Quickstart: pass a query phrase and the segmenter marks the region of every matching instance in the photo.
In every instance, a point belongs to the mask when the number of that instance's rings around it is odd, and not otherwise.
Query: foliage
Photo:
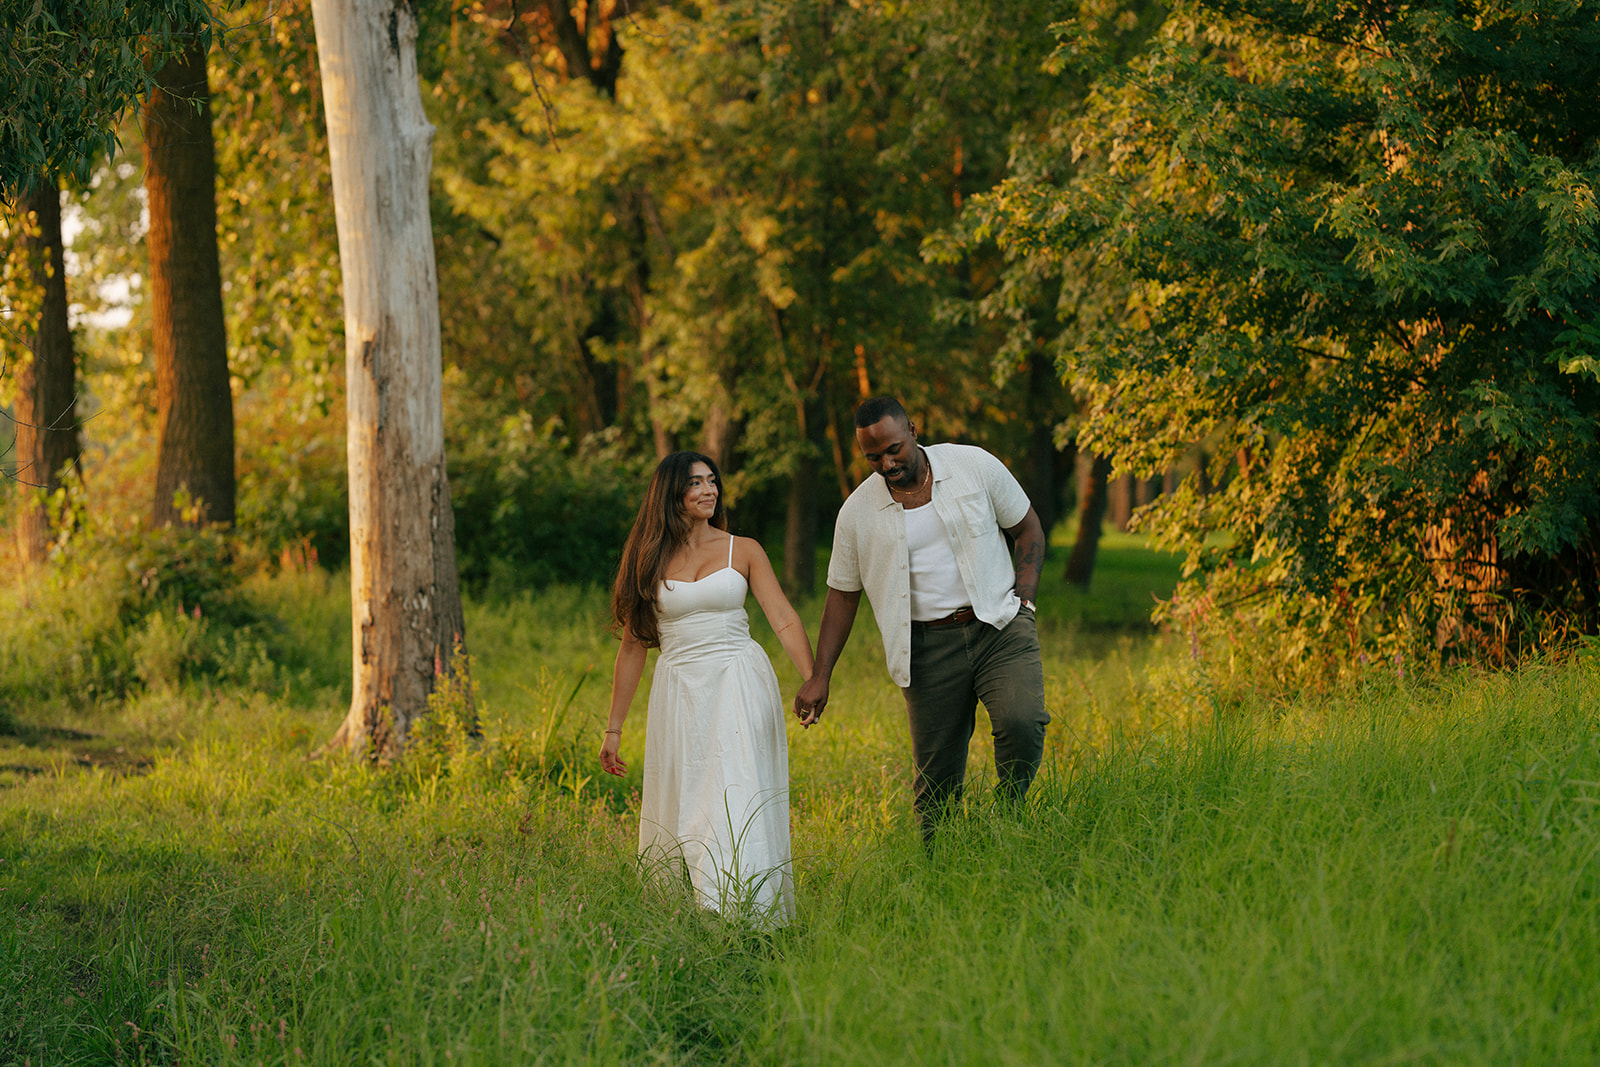
[[[281,369],[294,391],[274,386],[274,403],[290,405],[285,413],[304,423],[343,406],[339,372],[344,352],[341,280],[324,114],[310,5],[304,0],[247,0],[229,11],[231,27],[222,47],[212,50],[209,66],[216,145],[218,238],[225,288],[231,373],[245,385],[254,385],[268,369]]]
[[[52,565],[6,591],[5,632],[0,653],[0,700],[20,705],[115,701],[140,688],[169,688],[198,675],[247,675],[270,628],[240,591],[243,566],[227,536],[218,528],[146,528],[140,523],[90,516],[83,505],[84,491],[80,480],[72,479],[57,493],[68,516],[52,552]]]
[[[837,475],[806,478],[822,517],[863,472],[852,461],[848,411],[863,390],[898,389],[919,413],[928,436],[979,441],[1018,458],[1034,405],[1026,377],[996,386],[989,338],[932,314],[937,300],[971,285],[968,269],[924,262],[918,243],[1006,169],[1008,133],[1043,109],[1055,85],[1038,71],[1051,43],[1041,28],[1076,8],[1043,0],[1014,0],[988,13],[969,6],[806,3],[660,7],[615,23],[626,50],[614,97],[582,77],[564,81],[565,59],[507,21],[516,11],[492,2],[424,11],[419,56],[435,137],[434,209],[445,363],[453,368],[448,435],[464,577],[475,587],[576,575],[604,581],[621,501],[658,444],[721,446],[744,532],[766,536],[788,502],[787,482],[801,460]],[[219,232],[239,436],[239,530],[270,555],[306,540],[330,566],[344,559],[339,272],[314,38],[308,4],[253,0],[230,9],[228,31],[209,62],[217,138]],[[140,273],[144,270],[137,129],[123,132],[128,149],[78,197],[86,225],[75,240],[75,298],[94,312],[117,279],[132,285],[130,326],[87,330],[83,350],[97,416],[87,423],[91,468],[109,450],[123,457],[154,400]],[[584,501],[597,457],[624,479]],[[560,544],[548,514],[572,517],[577,535]],[[550,477],[552,508],[531,496],[532,477]],[[493,453],[504,439],[513,454],[540,457],[504,462]],[[555,107],[555,140],[534,78]]]
[[[208,41],[214,28],[210,6],[202,0],[5,0],[0,6],[0,24],[7,28],[0,46],[0,99],[7,103],[0,121],[0,189],[8,200],[46,174],[64,173],[86,183],[97,160],[109,157],[116,145],[116,124],[132,101],[152,89],[155,73],[167,58],[182,50],[182,34],[197,34]]]
[[[37,219],[20,200],[16,205],[0,205],[0,404],[8,408],[14,403],[18,365],[32,358],[32,344],[44,300],[44,286],[39,282],[38,258],[43,252],[35,243],[41,234]],[[5,437],[0,438],[0,464],[8,474],[15,463],[13,453],[15,428],[8,417],[4,422]]]
[[[864,391],[899,390],[939,436],[1003,437],[1026,388],[996,389],[982,345],[931,314],[937,296],[963,287],[962,273],[922,261],[919,240],[1005,170],[1005,138],[1052,90],[1036,69],[1047,54],[1043,26],[1071,9],[1057,3],[1017,2],[980,10],[965,4],[804,3],[663,6],[619,29],[627,46],[614,97],[579,78],[536,92],[533,80],[553,75],[466,33],[450,38],[460,58],[442,63],[430,98],[441,129],[436,174],[454,212],[474,220],[495,247],[482,261],[490,287],[514,280],[519,299],[496,324],[516,327],[516,347],[496,346],[462,355],[470,381],[495,382],[543,417],[558,414],[577,440],[597,426],[615,426],[629,450],[692,443],[724,452],[730,496],[754,506],[804,462],[841,467],[827,487],[850,476],[849,409]],[[559,123],[551,137],[546,95]]]
[[[293,390],[268,382],[286,416],[305,422],[336,408],[342,396],[337,369],[343,358],[341,281],[313,27],[308,4],[250,0],[230,10],[231,28],[210,54],[208,67],[214,117],[219,249],[229,341],[229,366],[237,385],[249,389],[269,370],[287,371]],[[121,131],[122,150],[104,166],[97,168],[80,199],[83,227],[72,242],[87,291],[75,296],[90,311],[105,311],[93,291],[114,278],[133,286],[123,305],[137,311],[120,344],[129,349],[118,361],[134,365],[144,361],[149,325],[142,311],[141,275],[145,270],[142,137],[136,123]]]
[[[1033,361],[1044,358],[1054,362],[1071,353],[1098,320],[1126,294],[1097,267],[1089,249],[1007,242],[1000,247],[982,238],[993,215],[990,198],[980,193],[949,226],[931,234],[923,243],[923,255],[933,261],[963,264],[971,273],[970,285],[940,303],[940,313],[979,331],[991,353],[995,374],[1003,380],[1026,370]],[[1027,72],[1015,71],[1012,76],[1031,75],[1034,92],[1048,102],[1010,129],[1008,170],[1015,183],[1063,181],[1076,172],[1077,159],[1066,157],[1062,141],[1083,112],[1094,81],[1080,72],[1062,70],[1058,55]],[[1125,60],[1139,53],[1166,15],[1165,7],[1147,0],[1085,0],[1060,15],[1109,58]]]
[[[337,252],[313,33],[307,4],[252,2],[230,8],[231,28],[209,55],[218,173],[218,230],[238,442],[236,518],[240,535],[252,550],[272,556],[305,543],[325,565],[337,567],[348,555],[342,389],[343,337]],[[74,197],[81,226],[72,243],[74,299],[88,316],[120,312],[130,318],[125,326],[101,327],[92,319],[80,327],[80,348],[91,416],[84,422],[97,507],[118,508],[109,495],[135,497],[145,489],[122,483],[146,476],[156,398],[149,347],[150,321],[142,283],[145,258],[140,134],[132,125],[122,132],[123,150]]]
[[[238,438],[249,443],[238,456],[237,538],[268,558],[306,555],[326,568],[339,569],[349,557],[349,528],[344,416],[342,405],[324,410],[314,401],[308,403],[307,384],[291,366],[269,366],[241,396],[234,413]],[[325,386],[336,393],[342,392],[342,378],[335,374]]]
[[[532,701],[522,712],[523,730],[510,726],[505,717],[485,704],[479,678],[473,673],[474,660],[458,645],[429,698],[428,713],[414,725],[394,783],[409,796],[424,797],[431,801],[449,793],[500,788],[507,780],[526,782],[536,788],[549,786],[578,800],[595,777],[583,718],[574,713],[574,704],[589,674],[584,670],[569,688],[566,675],[541,667],[532,685],[522,687]]]
[[[506,593],[517,587],[538,587],[552,583],[608,583],[615,574],[617,558],[637,509],[637,494],[647,482],[647,473],[595,439],[573,456],[555,421],[536,427],[527,411],[492,422],[459,416],[448,420],[447,450],[453,508],[456,518],[457,568],[464,586],[477,593]]]
[[[1335,4],[1201,3],[1176,4],[1146,51],[1120,65],[1084,26],[1066,27],[1059,58],[1098,77],[1086,110],[1063,117],[1052,150],[986,200],[975,232],[1020,256],[1056,254],[1106,273],[1127,294],[1079,336],[1064,366],[1086,386],[1092,407],[1083,439],[1142,475],[1168,467],[1201,441],[1215,451],[1210,495],[1193,479],[1151,508],[1142,521],[1202,572],[1171,607],[1178,616],[1236,614],[1270,633],[1287,669],[1361,656],[1510,656],[1569,630],[1600,628],[1600,384],[1591,372],[1594,288],[1600,268],[1595,64],[1600,28],[1583,8],[1513,3],[1482,11],[1432,3],[1361,13]]]
[[[451,654],[449,664],[436,665],[434,686],[427,699],[428,714],[420,719],[410,735],[404,758],[407,772],[419,779],[429,775],[436,782],[441,775],[459,776],[466,767],[481,736],[481,697],[478,684],[472,676],[470,659],[458,642]]]

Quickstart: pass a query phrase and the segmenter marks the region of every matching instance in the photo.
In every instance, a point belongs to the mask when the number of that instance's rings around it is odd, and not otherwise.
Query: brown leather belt
[[[977,617],[972,607],[965,606],[948,615],[937,619],[922,621],[914,621],[912,625],[927,627],[940,627],[960,623],[974,621]]]

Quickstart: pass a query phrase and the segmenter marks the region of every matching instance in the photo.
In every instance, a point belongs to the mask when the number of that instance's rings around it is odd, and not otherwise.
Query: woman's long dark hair
[[[658,593],[668,561],[686,542],[692,526],[683,506],[695,462],[707,465],[720,492],[709,524],[715,528],[726,531],[727,523],[720,472],[712,458],[697,452],[685,451],[669,455],[659,462],[624,547],[612,595],[613,631],[631,634],[647,647],[659,646]]]

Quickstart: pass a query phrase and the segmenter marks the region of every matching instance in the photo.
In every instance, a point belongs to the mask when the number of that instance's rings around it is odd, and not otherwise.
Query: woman
[[[698,903],[722,912],[743,913],[766,923],[782,923],[793,915],[785,716],[773,668],[762,648],[750,637],[744,600],[753,591],[781,645],[805,680],[813,670],[813,650],[799,618],[782,591],[759,543],[727,533],[719,473],[712,460],[695,452],[677,452],[660,461],[626,544],[612,596],[613,623],[622,640],[615,664],[608,726],[600,756],[603,769],[618,776],[627,770],[619,754],[622,730],[651,647],[660,647],[647,708],[640,854],[684,862]]]

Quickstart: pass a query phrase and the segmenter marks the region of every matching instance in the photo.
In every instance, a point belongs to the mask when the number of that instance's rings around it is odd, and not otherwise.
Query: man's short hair
[[[892,416],[909,426],[910,420],[905,410],[897,398],[890,396],[881,396],[867,399],[855,411],[854,424],[857,429],[873,426],[884,418]]]

